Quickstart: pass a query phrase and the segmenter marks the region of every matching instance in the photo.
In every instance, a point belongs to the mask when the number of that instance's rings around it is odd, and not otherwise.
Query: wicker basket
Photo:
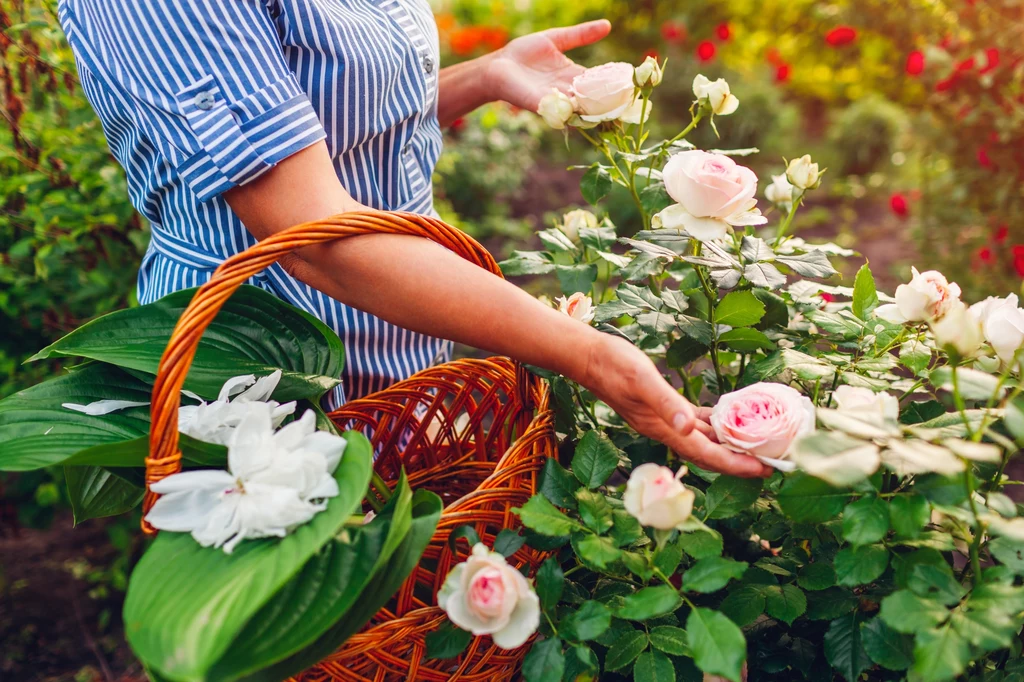
[[[501,530],[518,524],[510,509],[524,503],[536,490],[538,475],[546,459],[554,455],[556,445],[546,386],[508,358],[461,360],[430,368],[371,396],[344,405],[329,417],[343,430],[361,430],[371,439],[378,453],[376,470],[393,483],[404,466],[413,488],[427,488],[439,494],[446,503],[438,528],[419,565],[388,606],[332,656],[296,678],[302,682],[412,680],[510,681],[518,672],[526,647],[509,652],[495,647],[489,637],[475,638],[461,657],[447,661],[425,660],[424,636],[446,621],[434,598],[450,568],[466,557],[465,542],[454,556],[446,540],[453,529],[469,523],[488,545]],[[177,424],[181,389],[202,333],[233,292],[249,278],[296,249],[341,238],[376,233],[425,236],[500,277],[500,271],[493,259],[476,241],[438,220],[411,214],[368,212],[347,214],[290,228],[225,261],[196,295],[180,319],[160,363],[153,394],[150,456],[146,461],[147,486],[181,469]],[[514,563],[535,570],[546,555],[524,547],[513,558]],[[148,511],[158,496],[147,490],[143,510]],[[156,530],[143,523],[143,530],[152,534]]]

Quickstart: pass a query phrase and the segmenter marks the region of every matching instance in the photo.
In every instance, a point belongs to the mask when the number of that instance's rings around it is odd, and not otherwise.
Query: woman
[[[564,90],[582,69],[562,53],[597,41],[609,33],[609,22],[599,21],[522,36],[494,54],[440,70],[436,29],[426,0],[60,0],[60,19],[77,61],[83,88],[100,117],[113,153],[126,170],[132,202],[151,223],[152,240],[139,274],[139,298],[143,303],[207,281],[217,264],[268,236],[296,224],[365,208],[432,213],[430,176],[441,149],[441,128],[482,104],[499,99],[535,112],[541,96],[554,87]],[[729,452],[712,441],[710,427],[662,377],[642,351],[546,307],[524,292],[424,239],[392,235],[368,235],[303,250],[271,267],[252,282],[320,318],[340,335],[348,352],[342,392],[332,396],[334,404],[375,391],[449,357],[453,340],[557,371],[585,385],[641,432],[664,443],[701,466],[741,476],[765,476],[767,469],[753,458]]]

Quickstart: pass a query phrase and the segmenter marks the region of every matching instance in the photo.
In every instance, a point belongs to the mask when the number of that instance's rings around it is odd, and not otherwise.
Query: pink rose
[[[559,311],[581,322],[589,324],[594,319],[596,312],[593,306],[591,298],[587,295],[580,292],[576,292],[569,297],[560,297],[556,300],[559,307]]]
[[[703,241],[725,237],[731,226],[759,225],[768,222],[756,207],[757,177],[751,170],[738,164],[727,156],[695,150],[675,154],[664,167],[663,176],[667,192],[677,203],[658,214],[656,224],[662,228],[683,229],[696,239]]]
[[[772,466],[785,470],[792,470],[792,463],[784,461],[791,445],[797,438],[813,431],[815,427],[815,409],[810,400],[791,387],[774,383],[759,383],[723,396],[713,410],[711,422],[722,445],[736,452],[749,454]]]
[[[451,570],[437,596],[438,605],[448,616],[454,625],[477,636],[490,634],[496,646],[505,649],[513,649],[524,644],[538,628],[540,617],[539,599],[528,581],[518,570],[508,564],[504,556],[489,550],[483,543],[476,543],[468,559]]]
[[[896,290],[895,303],[879,306],[875,311],[876,316],[895,323],[932,321],[939,320],[960,301],[961,289],[956,283],[950,283],[942,273],[935,271],[918,272],[917,268],[912,268],[912,279],[910,283],[900,285]]]
[[[630,63],[614,62],[588,69],[574,78],[571,88],[578,112],[583,120],[592,123],[619,119],[630,112],[634,104],[636,88],[633,81],[635,69]]]
[[[678,527],[690,517],[696,495],[679,480],[688,470],[683,466],[676,475],[669,468],[652,463],[646,463],[635,468],[628,479],[623,501],[626,511],[643,525],[662,530],[670,530]]]

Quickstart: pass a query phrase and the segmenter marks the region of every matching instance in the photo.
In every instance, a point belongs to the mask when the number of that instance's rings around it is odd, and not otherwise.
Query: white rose
[[[957,300],[954,305],[946,312],[940,320],[932,323],[931,330],[939,346],[953,348],[961,357],[971,357],[975,355],[985,341],[982,326],[978,319],[970,313],[966,305]]]
[[[948,282],[942,274],[936,271],[918,272],[916,268],[912,268],[912,279],[910,283],[901,285],[897,288],[895,296],[896,303],[880,306],[876,310],[876,316],[894,323],[935,321],[941,319],[959,300],[961,290],[957,284]]]
[[[1019,306],[1018,296],[1011,294],[1005,298],[991,297],[970,307],[970,314],[982,324],[984,336],[1002,361],[1011,362],[1016,354],[1024,345],[1024,311]]]
[[[559,229],[574,242],[578,240],[580,228],[596,228],[599,224],[596,216],[590,211],[583,209],[575,209],[564,214]]]
[[[867,388],[844,385],[839,387],[834,391],[832,396],[838,410],[875,418],[879,420],[897,421],[899,416],[899,400],[894,396],[886,392],[876,393]]]
[[[661,530],[670,530],[681,526],[691,515],[695,497],[694,493],[679,480],[687,471],[686,467],[681,467],[675,475],[669,468],[652,463],[646,463],[634,469],[629,477],[623,497],[623,503],[627,512],[639,521],[642,525]]]
[[[735,112],[739,105],[739,100],[732,94],[729,86],[725,79],[720,78],[715,81],[711,81],[703,75],[697,75],[693,82],[693,92],[698,101],[708,104],[713,114],[723,116],[729,115]]]
[[[567,123],[573,116],[575,112],[573,101],[565,94],[556,88],[539,100],[538,113],[550,127],[559,130],[564,129]]]
[[[662,170],[667,193],[678,203],[668,207],[655,216],[653,224],[656,228],[684,230],[695,239],[706,241],[724,238],[732,226],[760,225],[768,222],[756,207],[757,177],[751,170],[738,164],[728,156],[695,150],[675,154]]]
[[[810,155],[805,155],[789,162],[786,173],[787,178],[790,183],[797,188],[804,190],[813,189],[819,186],[821,174],[818,164],[812,162]]]
[[[514,649],[524,644],[537,630],[540,620],[539,600],[526,578],[517,570],[508,564],[504,556],[499,553],[490,551],[481,543],[477,543],[466,561],[455,566],[448,575],[437,597],[439,607],[445,611],[454,625],[477,636],[490,634],[496,646],[505,649]]]
[[[813,431],[815,427],[816,415],[814,406],[808,398],[789,386],[775,383],[758,383],[722,396],[712,412],[711,423],[722,445],[736,452],[752,455],[768,465],[785,470],[792,470],[792,463],[786,462],[790,447],[796,439]]]
[[[648,56],[643,63],[636,68],[634,74],[634,85],[639,88],[654,87],[660,84],[663,78],[663,74],[661,66],[654,57]]]
[[[632,113],[636,89],[633,82],[634,66],[623,62],[615,62],[588,69],[574,78],[571,88],[581,120],[588,122],[599,122],[615,120]]]
[[[765,197],[772,203],[784,208],[788,211],[792,209],[794,198],[794,187],[788,180],[785,173],[771,176],[773,181],[765,190]]]
[[[568,297],[559,297],[557,300],[559,311],[581,322],[589,324],[594,318],[596,313],[593,306],[591,298],[583,293],[577,292]]]

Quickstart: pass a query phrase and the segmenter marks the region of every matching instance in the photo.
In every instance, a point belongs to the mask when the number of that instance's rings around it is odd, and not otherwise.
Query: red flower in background
[[[791,78],[791,64],[783,63],[776,68],[775,81],[778,83],[785,83]]]
[[[1024,245],[1015,245],[1012,249],[1012,254],[1014,258],[1014,264],[1017,274],[1024,279]]]
[[[995,242],[999,244],[1003,243],[1007,240],[1009,231],[1008,225],[1004,224],[998,227],[995,234],[994,238]]]
[[[768,63],[777,67],[787,64],[786,63],[777,47],[773,46],[768,48],[765,54],[765,58]]]
[[[819,295],[825,303],[831,303],[835,301],[835,297],[831,294],[826,292],[820,292]]]
[[[925,57],[922,51],[913,51],[908,56],[905,69],[907,74],[911,76],[918,76],[923,73],[925,66]]]
[[[456,118],[451,124],[450,129],[451,131],[457,133],[465,128],[466,122],[463,117]]]
[[[903,219],[909,215],[909,206],[906,197],[900,193],[894,193],[890,199],[890,207],[893,213]]]
[[[717,49],[714,43],[710,41],[703,41],[698,46],[696,52],[698,59],[702,62],[707,62],[713,60],[716,54]]]
[[[681,43],[685,41],[687,36],[686,28],[684,24],[677,21],[670,20],[663,23],[661,27],[661,33],[664,40],[670,43]]]
[[[732,34],[730,24],[726,22],[721,24],[717,26],[716,30],[716,34],[719,39],[724,42],[730,40]]]
[[[855,28],[848,26],[840,26],[826,33],[825,39],[828,44],[833,47],[842,47],[853,43],[857,40],[858,34]]]
[[[1000,51],[996,48],[990,48],[986,50],[986,65],[978,72],[981,74],[986,74],[996,69],[1000,63]]]
[[[982,146],[977,149],[977,161],[981,167],[989,169],[994,165],[989,155],[987,146]]]
[[[647,50],[644,54],[644,58],[650,57],[656,60],[660,60],[660,56],[658,50],[653,48]]]
[[[983,263],[988,264],[992,263],[994,259],[992,249],[986,246],[980,248],[977,253],[979,260]]]
[[[975,58],[973,56],[958,63],[955,68],[955,73],[963,73],[974,69],[976,64]]]

